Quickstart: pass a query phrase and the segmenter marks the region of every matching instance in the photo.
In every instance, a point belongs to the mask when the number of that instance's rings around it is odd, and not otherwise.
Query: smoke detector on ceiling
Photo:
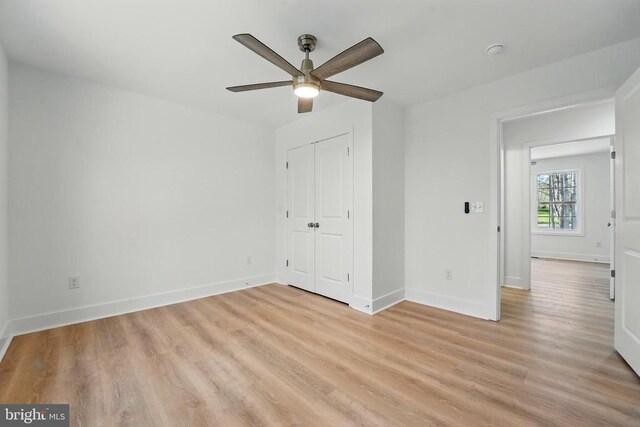
[[[502,44],[493,44],[489,46],[486,49],[487,54],[492,55],[497,55],[501,54],[504,50],[504,45]]]

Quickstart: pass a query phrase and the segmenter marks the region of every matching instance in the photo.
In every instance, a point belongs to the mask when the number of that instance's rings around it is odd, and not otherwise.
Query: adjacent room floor
[[[265,425],[269,424],[350,425],[498,424],[503,425],[640,425],[640,380],[613,349],[613,304],[608,298],[607,265],[561,261],[533,260],[533,291],[503,290],[501,322],[484,321],[404,301],[372,318],[325,298],[289,287],[271,285],[111,318],[15,337],[0,368],[0,402],[71,403],[72,425]]]

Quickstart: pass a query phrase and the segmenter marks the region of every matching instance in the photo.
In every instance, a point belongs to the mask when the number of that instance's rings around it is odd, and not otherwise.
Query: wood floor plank
[[[607,265],[534,259],[532,268],[532,291],[503,288],[502,321],[489,322],[405,301],[375,316],[364,315],[340,303],[291,287],[271,285],[15,337],[0,366],[0,403],[70,403],[72,426],[215,425],[356,425],[379,426],[416,425],[640,425],[640,380],[613,348],[613,302],[608,299],[608,269]]]

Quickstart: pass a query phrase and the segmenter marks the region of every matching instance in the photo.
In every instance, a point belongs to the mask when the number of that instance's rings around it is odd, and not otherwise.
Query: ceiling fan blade
[[[281,81],[277,82],[271,82],[254,84],[235,86],[225,88],[232,92],[239,92],[255,90],[271,88],[286,86],[292,85],[292,81]]]
[[[311,72],[312,75],[322,80],[344,71],[367,61],[385,52],[382,48],[373,38],[369,37],[332,58]]]
[[[234,39],[246,47],[280,68],[294,77],[305,75],[299,70],[271,49],[250,34],[238,34],[233,36]]]
[[[325,80],[320,84],[323,90],[346,96],[373,102],[377,101],[383,94],[383,92],[375,90],[357,86]]]
[[[298,113],[305,113],[310,112],[312,111],[313,103],[313,98],[298,98]]]

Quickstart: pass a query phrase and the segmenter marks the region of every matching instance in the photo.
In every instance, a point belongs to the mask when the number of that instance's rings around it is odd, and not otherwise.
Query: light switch
[[[476,202],[470,202],[470,213],[475,214],[483,214],[484,212],[484,203],[483,201],[480,201]]]

